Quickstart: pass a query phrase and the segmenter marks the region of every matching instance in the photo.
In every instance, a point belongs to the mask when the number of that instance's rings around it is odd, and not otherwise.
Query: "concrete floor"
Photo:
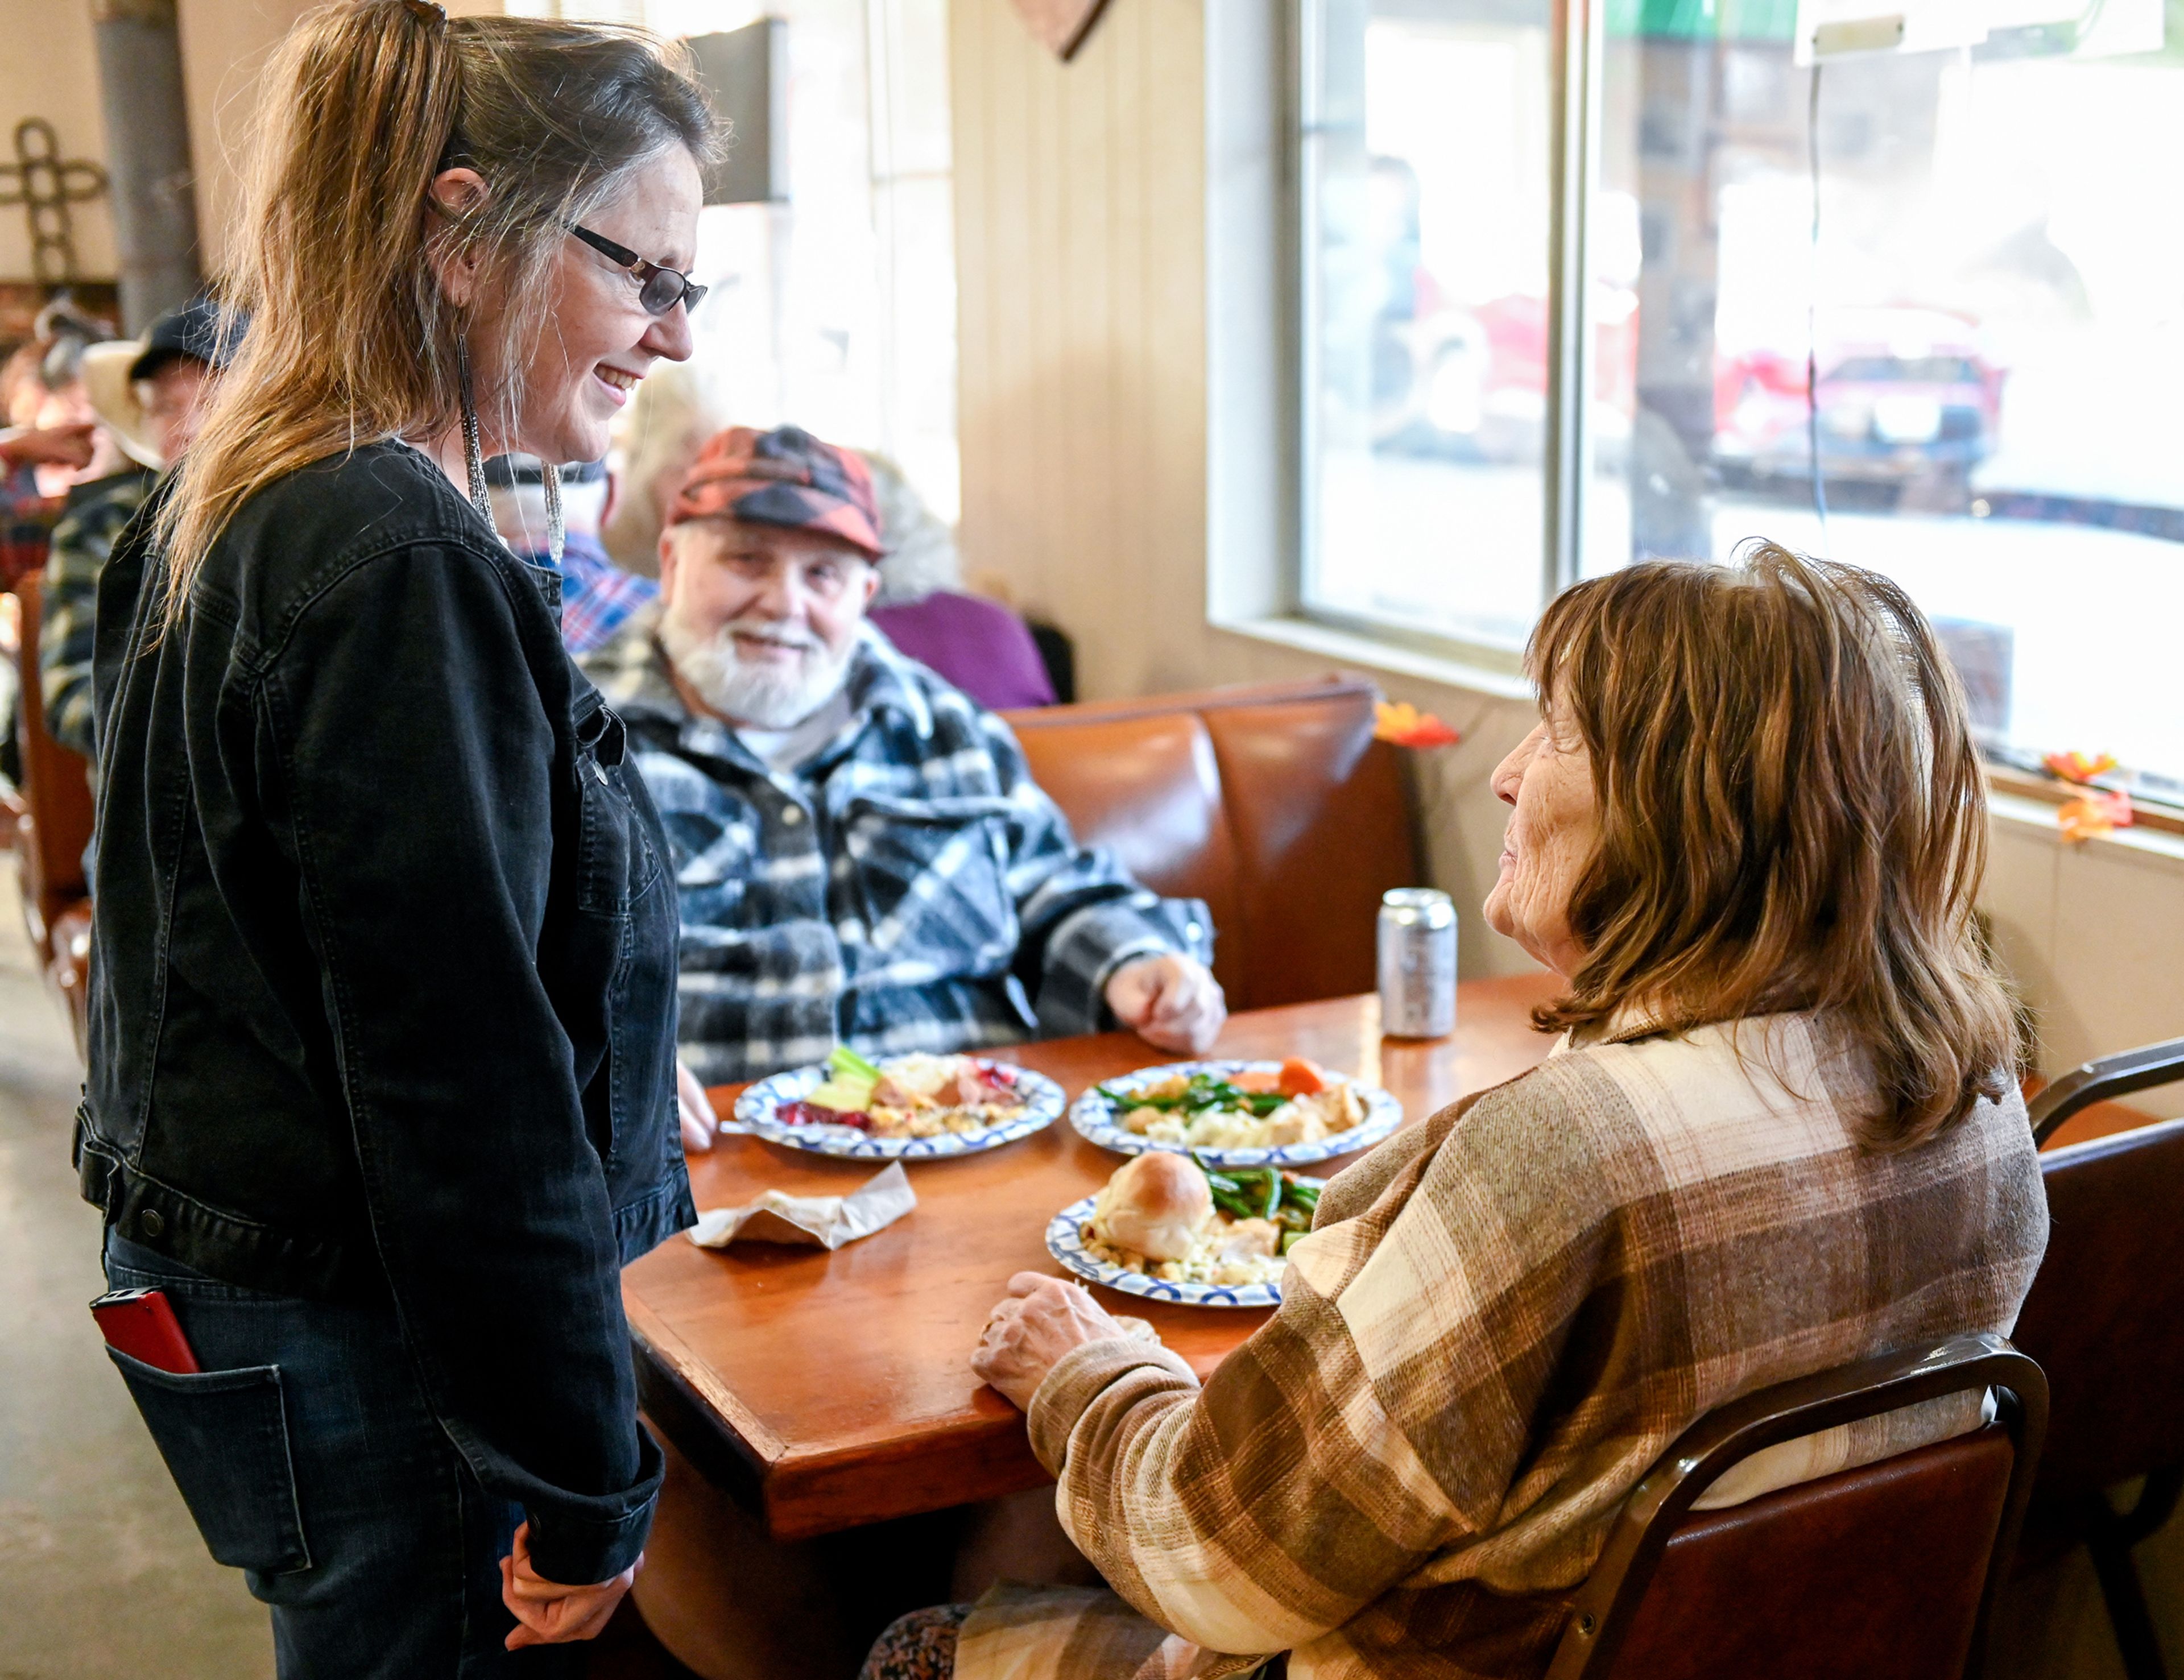
[[[238,1575],[210,1560],[84,1308],[104,1286],[98,1262],[99,1217],[76,1193],[69,1139],[81,1075],[66,1026],[34,971],[16,898],[13,866],[0,866],[0,1680],[109,1680],[142,1674],[171,1680],[248,1680],[274,1673],[266,1613],[248,1595]]]

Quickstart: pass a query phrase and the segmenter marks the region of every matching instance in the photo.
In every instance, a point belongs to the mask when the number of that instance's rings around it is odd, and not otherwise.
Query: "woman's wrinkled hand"
[[[1109,978],[1104,989],[1105,1001],[1119,1022],[1158,1049],[1195,1056],[1211,1047],[1226,1020],[1225,993],[1206,966],[1179,953],[1144,956],[1124,962]]]
[[[1067,1354],[1089,1343],[1128,1335],[1127,1328],[1100,1306],[1081,1284],[1027,1271],[1011,1278],[1008,1295],[992,1310],[972,1360],[972,1372],[995,1388],[1026,1412],[1044,1378]]]
[[[713,1147],[719,1122],[705,1089],[692,1071],[678,1059],[677,1064],[677,1097],[682,1146],[687,1153],[705,1153]]]
[[[634,1565],[606,1582],[571,1587],[544,1580],[532,1566],[527,1544],[528,1521],[516,1530],[512,1554],[501,1560],[504,1603],[519,1623],[508,1635],[504,1645],[511,1651],[533,1645],[568,1643],[590,1639],[603,1630],[644,1562],[641,1555]]]

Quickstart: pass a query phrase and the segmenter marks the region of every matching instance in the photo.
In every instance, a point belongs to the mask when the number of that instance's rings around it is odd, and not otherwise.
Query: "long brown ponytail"
[[[442,436],[459,416],[465,317],[441,292],[430,258],[443,248],[474,250],[515,301],[501,330],[510,346],[540,331],[547,288],[538,284],[565,227],[611,196],[629,171],[679,143],[703,160],[716,142],[714,118],[684,64],[645,31],[508,18],[448,19],[414,0],[354,0],[310,13],[293,28],[267,68],[246,214],[231,243],[240,258],[226,288],[253,320],[182,467],[161,520],[170,623],[179,618],[203,554],[239,507],[260,488],[311,462],[386,438]],[[428,214],[429,186],[439,170],[458,163],[476,170],[488,183],[485,207],[460,218]],[[522,393],[506,388],[480,398],[512,415]]]

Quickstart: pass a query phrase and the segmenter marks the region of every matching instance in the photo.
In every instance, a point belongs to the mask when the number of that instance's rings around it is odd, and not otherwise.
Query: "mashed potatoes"
[[[1316,1142],[1357,1126],[1365,1116],[1365,1105],[1346,1080],[1316,1093],[1290,1098],[1264,1116],[1226,1105],[1195,1110],[1144,1105],[1128,1109],[1117,1115],[1120,1126],[1151,1141],[1199,1148],[1262,1148]],[[1141,1094],[1162,1094],[1156,1086]]]

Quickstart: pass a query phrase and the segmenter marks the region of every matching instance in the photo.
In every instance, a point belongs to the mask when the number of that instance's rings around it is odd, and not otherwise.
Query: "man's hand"
[[[719,1121],[704,1088],[689,1069],[678,1059],[677,1064],[677,1094],[682,1146],[688,1153],[709,1152],[715,1141]]]
[[[1104,999],[1118,1021],[1159,1049],[1196,1056],[1209,1049],[1227,1020],[1223,990],[1206,967],[1187,956],[1170,954],[1137,958],[1124,963],[1109,976]]]
[[[0,453],[12,466],[47,465],[80,470],[89,465],[93,456],[96,422],[86,421],[46,428],[23,431],[0,441]]]
[[[1105,1311],[1082,1285],[1027,1271],[1011,1277],[1008,1295],[992,1310],[972,1360],[973,1373],[1000,1391],[1011,1402],[1027,1412],[1044,1378],[1068,1352],[1091,1342],[1128,1335],[1127,1327]]]
[[[532,1566],[527,1542],[527,1521],[515,1533],[513,1554],[501,1560],[504,1602],[519,1625],[506,1636],[505,1647],[512,1651],[532,1645],[574,1642],[592,1638],[603,1629],[643,1566],[643,1555],[628,1569],[605,1583],[571,1587],[544,1580]]]

